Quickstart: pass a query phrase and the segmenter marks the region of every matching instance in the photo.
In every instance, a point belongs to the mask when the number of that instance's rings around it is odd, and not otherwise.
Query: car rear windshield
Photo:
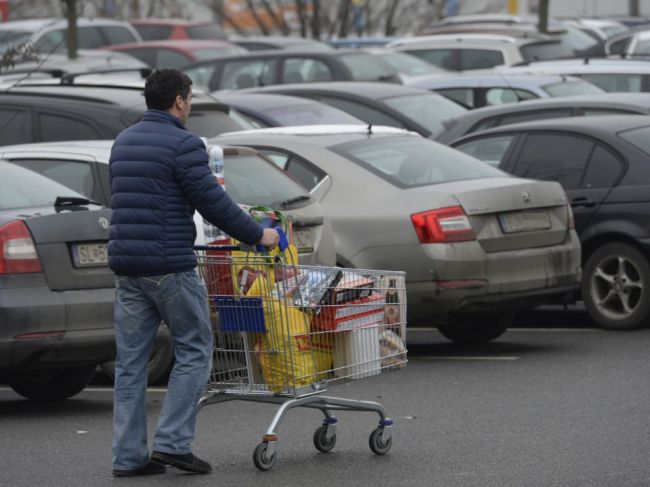
[[[410,95],[388,98],[381,100],[388,106],[404,115],[404,116],[413,120],[433,133],[439,132],[442,128],[442,121],[449,118],[462,114],[468,110],[458,104],[442,96],[431,93],[424,92],[421,94]]]
[[[276,208],[287,208],[281,203],[290,200],[299,200],[301,196],[308,196],[307,190],[271,162],[257,155],[241,155],[237,156],[227,156],[224,168],[225,185],[228,193],[236,203],[250,205],[261,205]]]
[[[411,136],[388,136],[350,142],[331,147],[330,149],[367,169],[397,187],[408,188],[455,181],[496,177],[504,177],[505,173],[458,151],[424,138]]]
[[[201,109],[195,106],[192,110],[186,126],[189,131],[199,136],[206,137],[212,137],[227,132],[237,131],[249,128],[240,124],[223,111],[212,109]]]
[[[169,38],[171,34],[172,30],[172,26],[162,25],[136,25],[135,27],[138,32],[144,41],[160,40],[164,40]]]
[[[354,80],[361,81],[383,81],[397,79],[398,74],[392,66],[378,56],[367,53],[352,53],[348,54],[343,54],[338,57],[350,71]]]
[[[578,95],[599,94],[604,93],[604,90],[586,81],[565,81],[547,85],[542,87],[545,91],[553,97]]]
[[[84,198],[84,196],[52,180],[33,171],[17,165],[5,162],[0,162],[0,210],[49,206],[53,205],[57,197],[62,196]]]
[[[650,155],[650,126],[646,126],[633,129],[617,133],[619,137],[628,142],[642,151]]]
[[[410,76],[415,76],[431,74],[438,74],[448,72],[440,67],[422,60],[422,59],[404,52],[387,52],[382,55],[383,59],[387,62],[396,70],[400,73]]]
[[[200,25],[191,26],[187,27],[187,31],[188,35],[191,39],[223,39],[227,37],[223,32],[221,28],[218,24],[204,24]]]
[[[546,60],[551,60],[561,58],[568,58],[574,56],[574,50],[561,42],[542,42],[540,43],[532,43],[521,46],[520,51],[524,62],[530,62]]]
[[[326,124],[365,124],[361,120],[343,111],[325,104],[315,103],[308,103],[299,105],[283,107],[275,107],[263,110],[261,111],[284,126]]]

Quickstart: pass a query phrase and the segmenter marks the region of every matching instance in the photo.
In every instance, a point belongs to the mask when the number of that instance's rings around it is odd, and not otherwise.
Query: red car
[[[140,34],[143,40],[147,41],[156,40],[179,39],[227,39],[226,35],[218,24],[213,22],[200,22],[177,19],[137,19],[130,22]]]
[[[180,68],[191,63],[202,60],[230,56],[234,56],[248,52],[246,49],[226,41],[216,40],[167,40],[163,41],[148,41],[140,43],[131,43],[107,46],[105,50],[119,51],[135,57],[152,67],[157,69],[170,68]]]

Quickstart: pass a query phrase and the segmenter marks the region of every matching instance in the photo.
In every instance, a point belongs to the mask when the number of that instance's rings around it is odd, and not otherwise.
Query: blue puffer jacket
[[[254,220],[236,205],[217,183],[208,166],[208,156],[202,141],[187,131],[179,119],[163,111],[148,110],[141,121],[125,130],[115,139],[110,158],[111,201],[112,211],[108,251],[110,267],[116,275],[145,276],[181,272],[193,269],[197,265],[193,249],[196,233],[193,217],[195,208],[207,220],[230,235],[248,244],[255,244],[261,239],[263,230]]]

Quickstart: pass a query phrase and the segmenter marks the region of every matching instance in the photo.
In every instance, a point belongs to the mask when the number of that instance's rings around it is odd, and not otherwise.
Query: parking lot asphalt
[[[331,387],[329,395],[381,401],[395,420],[393,449],[384,457],[373,456],[368,447],[368,436],[377,423],[370,413],[340,412],[336,446],[330,454],[317,453],[311,439],[323,416],[314,410],[293,410],[281,425],[277,464],[270,472],[260,472],[252,464],[252,454],[277,407],[238,401],[206,407],[199,415],[195,452],[214,463],[215,472],[208,476],[187,475],[171,469],[163,476],[133,479],[111,478],[110,461],[112,390],[99,382],[69,401],[50,404],[29,403],[0,385],[0,486],[99,486],[115,484],[209,486],[217,485],[346,486],[527,486],[650,486],[650,391],[648,387],[650,330],[624,333],[607,332],[589,327],[567,328],[521,328],[511,330],[493,344],[470,347],[451,344],[433,329],[413,330],[409,336],[409,365],[405,370]],[[150,438],[164,393],[164,388],[151,388],[148,401]]]

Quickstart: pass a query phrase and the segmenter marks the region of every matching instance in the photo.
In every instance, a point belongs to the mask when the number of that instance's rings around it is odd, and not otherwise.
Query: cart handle
[[[250,246],[243,244],[238,245],[195,245],[193,250],[200,251],[242,251],[262,253],[269,251],[266,247],[262,245]],[[274,228],[279,235],[279,241],[278,246],[283,253],[288,248],[289,244],[286,233],[280,228]]]

